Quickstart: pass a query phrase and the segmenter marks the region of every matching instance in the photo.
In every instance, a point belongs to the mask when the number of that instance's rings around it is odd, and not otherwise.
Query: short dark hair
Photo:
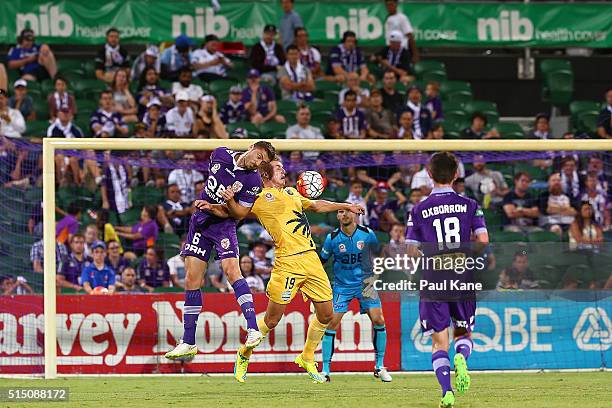
[[[270,142],[266,141],[259,141],[253,144],[253,148],[263,149],[266,153],[270,162],[271,161],[276,157],[276,150],[272,144]]]
[[[263,179],[267,180],[271,180],[273,173],[273,166],[268,162],[262,162],[259,167],[258,170],[259,173],[262,178]]]
[[[107,89],[102,90],[100,93],[100,100],[102,96],[106,94],[110,94],[112,96],[113,93],[112,90],[111,90],[107,88]]]
[[[441,123],[436,123],[432,126],[431,131],[433,132],[438,130],[439,129],[443,129],[443,124]]]
[[[151,220],[155,220],[157,215],[157,206],[153,205],[148,205],[144,207],[145,211],[148,213],[149,217]]]
[[[478,112],[474,112],[471,117],[471,123],[472,121],[473,123],[474,119],[479,118],[484,121],[485,125],[488,123],[487,118],[483,113],[476,111]]]
[[[287,55],[289,51],[294,50],[299,52],[299,50],[297,46],[293,44],[289,45],[286,49],[285,52]]]
[[[81,209],[76,201],[74,201],[69,204],[67,209],[67,213],[71,215],[76,215],[81,212]]]
[[[527,257],[528,255],[526,251],[522,249],[520,249],[516,251],[513,256],[513,259],[515,259],[519,257]]]
[[[514,178],[515,181],[520,179],[522,176],[526,176],[527,177],[531,180],[531,176],[526,172],[522,171],[518,171],[520,172],[515,173]]]
[[[209,34],[204,37],[204,44],[205,44],[211,41],[219,41],[219,37],[214,34]]]
[[[566,163],[570,162],[574,162],[576,164],[577,162],[575,158],[571,156],[566,156],[568,157],[563,158],[560,164],[562,168]]]
[[[166,186],[166,190],[167,192],[170,188],[174,187],[178,187],[178,184],[176,183],[171,183]]]
[[[193,73],[192,72],[191,66],[187,65],[180,68],[179,73],[179,75],[185,72]]]
[[[115,27],[111,27],[106,31],[105,35],[107,36],[111,33],[116,32],[114,33],[120,34],[120,31]]]
[[[457,160],[454,154],[450,152],[437,152],[430,157],[429,165],[433,180],[437,183],[442,184],[448,184],[452,182],[456,174],[458,166]]]
[[[308,32],[305,27],[296,27],[294,30],[294,36],[297,37],[297,35],[300,31],[304,31],[304,32],[308,33]]]
[[[343,32],[342,40],[343,44],[348,38],[352,37],[355,38],[357,37],[355,32],[350,30]]]
[[[74,239],[79,238],[85,240],[85,238],[83,234],[76,232],[78,233],[73,234],[70,238],[69,243],[72,243]]]
[[[349,89],[344,95],[344,99],[345,99],[350,96],[355,96],[353,97],[357,98],[357,96],[356,92],[351,89]]]

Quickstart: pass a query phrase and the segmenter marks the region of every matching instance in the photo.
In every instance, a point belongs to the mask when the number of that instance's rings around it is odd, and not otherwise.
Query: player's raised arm
[[[245,218],[249,213],[251,211],[251,207],[247,207],[243,206],[237,201],[234,198],[235,193],[231,187],[225,189],[221,194],[222,198],[225,200],[228,212],[231,217],[237,220],[241,220]]]
[[[229,218],[230,214],[227,205],[219,204],[212,204],[205,200],[195,200],[193,204],[195,208],[196,208],[202,211],[207,212],[217,217],[224,218]]]
[[[332,241],[331,234],[328,233],[324,242],[322,246],[321,251],[319,254],[319,258],[320,258],[322,264],[325,264],[329,259],[332,255],[333,251],[331,241]]]
[[[365,210],[361,205],[357,204],[345,203],[341,203],[324,200],[311,200],[311,205],[305,209],[318,213],[324,213],[336,211],[340,210],[344,210],[349,211],[356,214],[364,214]]]

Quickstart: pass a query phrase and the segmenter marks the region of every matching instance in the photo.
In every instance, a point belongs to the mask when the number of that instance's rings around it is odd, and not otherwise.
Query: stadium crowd
[[[0,65],[0,126],[4,187],[24,188],[40,184],[41,162],[33,154],[19,148],[14,141],[27,134],[30,123],[46,123],[45,137],[245,138],[354,139],[492,139],[506,137],[494,114],[475,110],[462,117],[463,128],[446,131],[455,102],[443,90],[444,78],[420,76],[416,68],[420,58],[408,17],[397,11],[397,1],[386,1],[389,13],[386,23],[387,45],[369,57],[358,45],[355,33],[347,30],[325,58],[308,40],[308,32],[289,0],[281,2],[285,13],[278,27],[268,23],[246,59],[222,53],[223,43],[214,35],[207,35],[201,44],[182,34],[170,44],[149,45],[138,55],[131,55],[121,43],[121,33],[113,27],[106,32],[106,40],[95,55],[92,88],[73,90],[74,72],[64,73],[50,46],[37,43],[32,29],[24,29],[7,57],[7,66]],[[176,253],[183,242],[195,200],[205,183],[207,152],[141,151],[56,156],[56,179],[59,189],[83,188],[95,197],[89,208],[67,201],[58,203],[57,245],[58,287],[91,293],[99,285],[118,292],[137,293],[184,285],[184,263]],[[602,156],[581,157],[569,155],[524,163],[525,170],[503,168],[481,156],[473,157],[473,164],[460,167],[461,176],[455,183],[456,192],[476,198],[494,221],[494,233],[515,233],[519,240],[535,233],[556,234],[552,240],[569,242],[575,250],[597,250],[611,226],[608,177]],[[286,158],[293,182],[299,170],[315,165],[332,184],[333,198],[362,204],[368,211],[359,221],[375,230],[391,253],[404,243],[402,230],[406,213],[429,194],[434,184],[421,164],[403,164],[398,154],[373,152],[366,157],[374,166],[347,165],[344,169],[327,169],[318,152],[292,152]],[[269,279],[273,258],[271,239],[254,219],[248,219],[238,228],[246,253],[239,262],[252,291],[261,292]],[[534,282],[520,283],[509,270],[526,272],[520,253],[509,267],[501,272],[498,288],[529,287]],[[606,103],[592,136],[611,138],[612,89],[606,92]],[[526,138],[552,139],[548,114],[537,114]],[[229,290],[218,262],[211,262],[205,284],[214,290]],[[312,217],[312,232],[320,241],[335,224],[334,219]],[[7,277],[1,282],[4,293],[27,293],[32,290],[23,280]],[[29,235],[40,236],[43,210],[36,205],[28,223]],[[42,239],[31,246],[32,271],[42,273]],[[161,159],[173,159],[180,167],[170,171],[154,163]],[[7,70],[20,72],[9,91]],[[126,159],[139,159],[137,166]]]

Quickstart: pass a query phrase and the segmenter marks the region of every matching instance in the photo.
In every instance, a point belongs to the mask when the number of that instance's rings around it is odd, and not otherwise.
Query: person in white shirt
[[[184,259],[178,252],[176,255],[168,259],[167,263],[169,271],[170,277],[171,282],[173,287],[177,287],[184,288],[185,282],[185,266]],[[186,238],[185,236],[182,236],[180,242],[180,248],[182,248],[185,242]]]
[[[205,94],[201,86],[192,83],[192,69],[188,67],[184,67],[180,70],[178,78],[178,82],[174,82],[172,86],[172,95],[176,97],[177,94],[182,91],[188,95],[188,99],[193,110],[196,111],[199,109],[200,98]]]
[[[346,75],[346,87],[340,91],[339,96],[338,104],[342,106],[346,94],[349,90],[353,90],[357,96],[357,104],[359,108],[368,108],[370,105],[370,91],[366,88],[362,88],[360,85],[360,78],[357,72],[351,72]]]
[[[369,223],[369,217],[367,207],[367,203],[371,194],[374,190],[374,186],[369,190],[365,197],[362,196],[363,192],[363,184],[359,181],[353,181],[350,186],[349,193],[348,197],[344,201],[351,204],[356,204],[360,205],[365,209],[364,213],[358,216],[358,224],[367,226]]]
[[[321,130],[317,127],[310,125],[311,115],[311,111],[307,105],[300,105],[296,114],[296,124],[289,127],[286,131],[286,139],[324,139]],[[309,159],[317,158],[320,152],[312,151],[304,151],[304,158]]]
[[[179,91],[176,95],[177,106],[166,113],[166,125],[167,131],[171,136],[180,137],[187,137],[191,136],[194,122],[194,115],[192,110],[189,106],[190,97],[185,91]]]
[[[181,194],[181,203],[192,203],[196,199],[195,190],[195,184],[199,181],[205,180],[201,172],[192,169],[195,163],[195,155],[192,153],[186,153],[181,160],[181,165],[186,168],[175,169],[169,173],[168,180],[168,185],[176,184],[180,190]]]
[[[415,39],[413,32],[413,28],[408,17],[404,14],[398,11],[398,0],[385,0],[385,4],[388,12],[385,23],[385,32],[388,45],[390,42],[390,34],[394,31],[399,31],[403,34],[402,47],[407,48],[410,52],[412,56],[412,62],[415,63],[419,61],[419,55]]]
[[[286,56],[287,60],[283,66],[279,68],[278,77],[282,93],[283,99],[297,102],[304,101],[309,101],[313,99],[312,93],[315,89],[315,83],[312,74],[308,68],[300,62],[300,53],[296,45],[290,45],[286,51]]]
[[[229,59],[222,53],[218,51],[219,40],[217,36],[213,34],[209,34],[204,39],[203,47],[192,52],[190,59],[196,75],[202,80],[209,81],[220,79],[227,78],[227,69],[233,67],[233,65]]]
[[[300,27],[295,30],[295,43],[300,52],[300,62],[308,68],[309,68],[314,79],[316,79],[324,75],[321,69],[321,55],[318,49],[309,45],[308,42],[308,32],[304,27]]]
[[[8,102],[6,90],[0,88],[0,136],[3,136],[11,138],[21,138],[23,133],[26,131],[26,125],[23,116],[19,110],[10,108]]]
[[[424,197],[428,196],[433,188],[433,180],[429,175],[425,166],[423,166],[423,169],[414,174],[411,184],[411,190],[415,189],[419,189],[422,193]]]

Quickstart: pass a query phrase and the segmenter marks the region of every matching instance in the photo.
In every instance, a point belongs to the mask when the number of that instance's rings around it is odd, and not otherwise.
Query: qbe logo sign
[[[584,309],[575,326],[572,335],[578,348],[583,351],[607,351],[612,345],[612,324],[606,311],[600,307],[589,307]]]

